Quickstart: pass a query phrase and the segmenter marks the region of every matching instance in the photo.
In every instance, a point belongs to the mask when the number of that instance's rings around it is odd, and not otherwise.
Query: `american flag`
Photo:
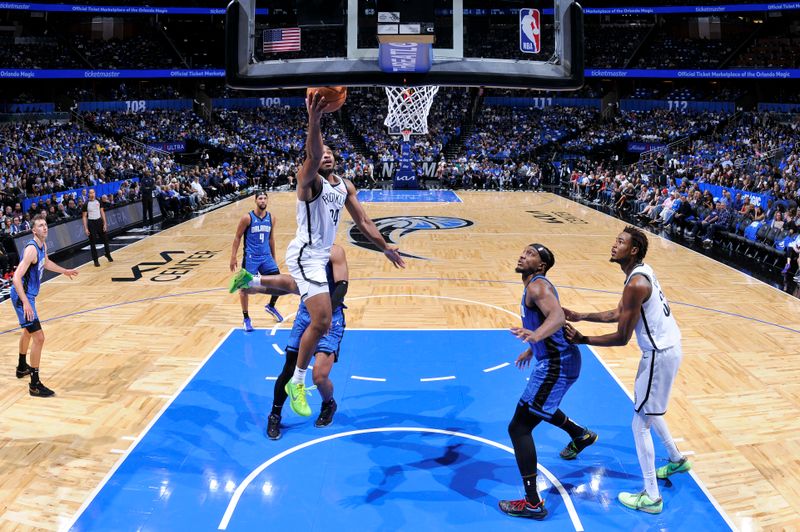
[[[263,30],[263,53],[294,51],[299,51],[301,48],[301,33],[300,28],[289,28],[267,29]]]

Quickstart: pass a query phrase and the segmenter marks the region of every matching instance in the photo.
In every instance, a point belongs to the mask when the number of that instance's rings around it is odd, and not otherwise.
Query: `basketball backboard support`
[[[493,10],[464,10],[463,0],[437,0],[436,33],[431,66],[427,72],[385,72],[378,64],[377,14],[372,7],[374,0],[347,0],[346,23],[344,27],[322,29],[328,34],[315,36],[303,29],[300,50],[286,54],[275,53],[263,54],[265,29],[274,29],[288,24],[269,15],[256,15],[256,0],[233,0],[227,8],[226,31],[226,76],[229,87],[240,89],[302,88],[312,86],[417,86],[422,85],[471,86],[573,90],[582,87],[584,71],[582,7],[573,0],[554,0],[552,4],[540,2],[541,11],[552,7],[552,14],[542,14],[541,31],[542,51],[538,54],[520,54],[520,16],[495,14]],[[493,32],[501,39],[487,49],[484,31],[492,32],[499,23],[504,29]]]

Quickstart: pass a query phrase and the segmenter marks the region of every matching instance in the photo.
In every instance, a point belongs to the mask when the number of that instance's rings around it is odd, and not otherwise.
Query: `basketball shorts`
[[[27,296],[29,302],[33,310],[34,315],[32,320],[27,320],[25,316],[22,301],[17,295],[16,290],[12,290],[10,296],[13,307],[17,315],[18,321],[21,327],[32,333],[41,329],[37,310],[35,304],[35,296]]]
[[[661,350],[649,350],[643,352],[637,372],[634,389],[635,394],[634,403],[635,411],[650,415],[665,415],[672,387],[682,359],[682,352],[680,344]]]
[[[532,413],[546,420],[550,420],[555,413],[568,390],[577,380],[580,370],[580,355],[556,359],[545,359],[537,361],[531,374],[526,388],[518,404],[526,407]]]
[[[326,267],[330,259],[330,252],[325,253],[308,248],[309,246],[293,239],[287,248],[286,263],[290,273],[298,287],[298,292],[302,300],[312,297],[321,293],[328,293],[329,289],[326,271]]]
[[[344,311],[344,306],[337,308],[333,313],[331,322],[331,326],[327,333],[320,339],[314,353],[325,353],[334,355],[334,361],[338,363],[340,345],[346,326]],[[304,304],[301,303],[296,316],[294,322],[287,345],[287,350],[299,351],[300,340],[303,333],[309,325],[311,321],[310,316]]]
[[[257,256],[245,254],[242,261],[242,268],[254,275],[256,274],[267,275],[279,274],[280,272],[276,263],[272,256]]]

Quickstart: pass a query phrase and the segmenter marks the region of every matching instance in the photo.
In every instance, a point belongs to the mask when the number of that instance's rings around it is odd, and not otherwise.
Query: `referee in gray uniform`
[[[106,216],[103,206],[96,198],[96,194],[94,189],[90,189],[88,199],[83,208],[83,222],[85,231],[90,240],[90,248],[95,267],[100,267],[97,251],[95,245],[97,239],[102,238],[104,246],[104,253],[109,262],[113,262],[110,251],[107,230]]]

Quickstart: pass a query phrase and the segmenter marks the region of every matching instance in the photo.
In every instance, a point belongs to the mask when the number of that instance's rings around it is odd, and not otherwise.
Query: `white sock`
[[[292,384],[305,384],[305,376],[308,369],[302,369],[296,366],[291,381]]]
[[[652,501],[656,501],[660,496],[656,478],[655,461],[655,454],[653,442],[650,432],[650,417],[643,414],[637,413],[633,417],[632,427],[637,455],[643,475],[645,490]]]
[[[261,277],[260,273],[254,276],[252,280],[248,283],[248,286],[253,288],[257,288],[261,287]]]
[[[651,423],[652,428],[654,429],[668,452],[670,462],[679,462],[683,457],[679,451],[670,433],[663,416],[653,416]]]

